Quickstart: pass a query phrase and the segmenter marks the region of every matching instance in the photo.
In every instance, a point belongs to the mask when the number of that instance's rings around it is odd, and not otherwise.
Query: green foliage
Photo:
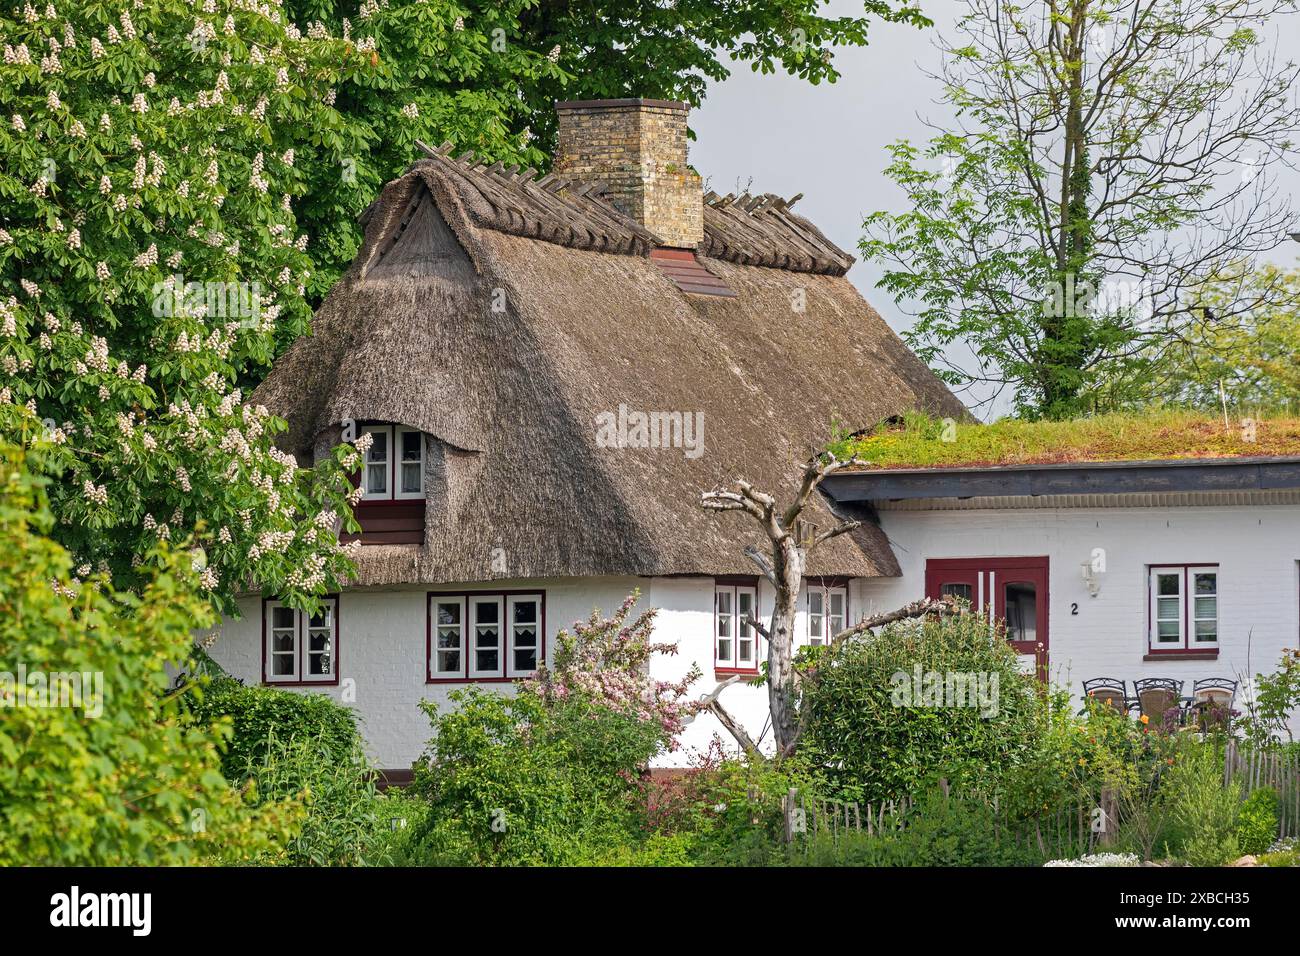
[[[1240,314],[1229,320],[1208,323],[1193,336],[1144,351],[1131,368],[1097,384],[1098,402],[1110,408],[1144,404],[1153,397],[1164,403],[1218,412],[1225,402],[1233,415],[1257,418],[1268,412],[1284,409],[1293,414],[1300,405],[1300,271],[1263,263],[1253,268],[1238,264],[1209,279],[1188,296],[1199,307],[1227,317],[1236,306]]]
[[[999,627],[991,626],[985,616],[966,613],[950,617],[905,621],[882,628],[879,633],[847,642],[830,655],[813,648],[820,674],[801,706],[809,709],[808,725],[797,756],[822,792],[851,800],[876,800],[920,793],[941,776],[963,792],[992,788],[1007,768],[1022,760],[1033,746],[1037,710],[1035,678],[1020,671],[1017,659]],[[940,681],[955,675],[975,675],[980,681],[964,699],[977,706],[934,706],[929,695],[931,674]],[[918,667],[923,678],[920,696],[910,693]]]
[[[382,811],[383,799],[376,791],[375,779],[359,739],[353,739],[349,750],[339,753],[339,741],[326,733],[285,736],[273,732],[249,755],[242,775],[259,801],[297,801],[306,810],[300,831],[286,844],[283,863],[295,866],[336,866],[387,863],[390,816]]]
[[[221,722],[230,727],[229,738],[222,759],[223,771],[232,782],[244,780],[249,767],[263,764],[275,738],[311,740],[313,748],[324,751],[326,762],[347,763],[362,745],[355,713],[324,694],[295,692],[265,687],[246,687],[226,678],[216,680],[190,703],[194,720],[205,723]]]
[[[1291,136],[1299,115],[1288,95],[1298,76],[1295,64],[1276,60],[1261,47],[1275,16],[1289,5],[1271,0],[1226,0],[1222,3],[1145,5],[1133,0],[1096,0],[1062,6],[997,1],[969,6],[954,43],[942,45],[944,93],[955,119],[923,145],[901,140],[890,146],[886,174],[906,194],[903,212],[876,211],[865,219],[861,251],[882,268],[881,287],[916,312],[907,341],[924,361],[939,365],[949,383],[1013,391],[1017,412],[1026,417],[1069,418],[1099,407],[1098,384],[1122,379],[1132,396],[1158,397],[1161,377],[1152,369],[1172,343],[1197,340],[1207,321],[1229,323],[1297,298],[1282,286],[1234,291],[1214,304],[1188,293],[1224,271],[1232,257],[1248,261],[1287,240],[1290,211],[1269,201],[1273,172],[1270,159],[1255,169],[1251,155],[1286,161],[1296,148]],[[1243,113],[1231,107],[1244,83],[1261,109]],[[1192,126],[1209,131],[1200,139],[1177,135]]]
[[[20,409],[0,404],[0,579],[0,827],[0,865],[163,865],[273,858],[277,847],[294,834],[301,811],[288,803],[269,801],[256,811],[221,776],[218,732],[187,720],[179,701],[193,689],[187,684],[170,692],[166,665],[187,659],[192,629],[212,622],[210,606],[199,596],[190,556],[162,545],[149,553],[151,570],[139,593],[115,591],[103,575],[75,583],[69,554],[46,536],[53,521],[44,498],[41,457],[11,443]],[[58,675],[81,675],[81,695],[60,700],[24,694],[37,673],[58,684]]]
[[[789,854],[790,865],[908,867],[931,866],[959,867],[1042,865],[1043,855],[997,828],[992,807],[982,800],[954,797],[946,798],[935,794],[917,804],[899,829],[870,835],[863,831],[843,833],[833,836],[823,832],[792,848]]]
[[[304,153],[310,193],[300,212],[318,251],[313,293],[321,295],[350,262],[361,235],[354,216],[372,200],[379,184],[403,172],[418,155],[415,139],[438,145],[446,140],[487,160],[545,169],[556,143],[555,101],[638,96],[701,103],[708,84],[728,77],[727,59],[750,63],[754,70],[772,74],[778,67],[815,84],[838,78],[833,56],[836,47],[866,45],[871,20],[929,25],[915,4],[862,0],[860,16],[824,17],[816,0],[717,0],[638,7],[614,0],[584,5],[540,4],[535,0],[393,0],[382,5],[328,0],[291,0],[286,7],[291,20],[300,24],[319,23],[356,44],[344,61],[361,67],[339,85],[336,104],[341,113],[366,125],[371,133],[341,167],[335,156]]]
[[[1240,784],[1235,781],[1224,787],[1221,758],[1213,747],[1190,744],[1185,746],[1161,786],[1167,788],[1172,814],[1169,850],[1175,856],[1194,866],[1218,866],[1240,855],[1236,827],[1240,802]]]
[[[1272,749],[1281,744],[1283,735],[1291,742],[1290,717],[1300,706],[1300,651],[1289,648],[1283,650],[1277,670],[1270,674],[1256,674],[1255,690],[1239,723],[1252,745],[1259,749]]]
[[[1236,824],[1236,835],[1240,851],[1244,854],[1260,855],[1266,852],[1276,840],[1279,822],[1279,800],[1277,791],[1269,787],[1262,787],[1253,791],[1240,806]]]
[[[1220,417],[1173,409],[1148,409],[1139,414],[1114,413],[1060,421],[1031,421],[1009,418],[986,424],[945,421],[910,412],[901,422],[887,421],[863,434],[840,439],[830,447],[840,457],[854,455],[878,467],[913,467],[1164,459],[1291,454],[1300,443],[1300,417],[1265,417],[1257,420],[1252,434],[1235,424],[1226,429]]]
[[[333,532],[338,514],[350,521],[343,453],[305,470],[273,445],[285,424],[244,401],[243,390],[310,322],[305,287],[315,273],[292,203],[312,186],[312,164],[338,164],[361,149],[371,133],[330,105],[332,86],[370,69],[342,40],[300,36],[273,4],[260,11],[233,0],[216,0],[200,9],[183,0],[107,0],[98,3],[6,8],[0,17],[6,55],[0,66],[0,366],[0,403],[28,404],[39,419],[22,433],[23,442],[43,441],[63,479],[50,489],[55,538],[73,553],[78,578],[106,570],[118,586],[139,587],[158,541],[186,538],[203,547],[200,582],[226,610],[232,585],[252,582],[300,607],[352,572],[351,562]]]
[[[640,770],[660,746],[658,727],[579,698],[547,705],[527,691],[510,698],[476,688],[453,694],[454,709],[442,713],[432,701],[421,704],[433,724],[434,736],[424,757],[416,765],[412,793],[428,803],[428,816],[412,837],[412,851],[428,863],[460,865],[567,865],[622,846],[639,828]]]

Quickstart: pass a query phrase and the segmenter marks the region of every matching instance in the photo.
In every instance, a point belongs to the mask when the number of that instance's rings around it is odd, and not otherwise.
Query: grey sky
[[[731,78],[711,87],[704,105],[691,116],[697,139],[692,145],[691,162],[709,181],[710,188],[724,194],[753,180],[752,190],[788,196],[803,192],[798,211],[816,223],[835,243],[856,255],[864,214],[879,209],[904,209],[904,194],[884,176],[887,144],[903,137],[921,141],[930,135],[922,119],[942,124],[951,114],[937,102],[942,90],[925,73],[939,67],[941,58],[934,44],[940,32],[954,38],[956,19],[965,6],[962,0],[922,0],[921,6],[936,25],[926,31],[895,24],[874,24],[869,47],[836,51],[836,60],[843,77],[836,84],[815,86],[781,73],[765,76],[751,72],[747,64],[734,64]],[[886,293],[874,288],[881,270],[870,264],[858,263],[849,277],[893,328],[903,331],[911,322]],[[832,0],[825,6],[830,16],[853,15],[862,9],[856,0]],[[1300,172],[1284,169],[1278,183],[1294,197],[1300,192]],[[1297,43],[1293,38],[1280,44],[1283,58],[1295,56]],[[1294,263],[1290,250],[1280,251],[1276,262]],[[1001,401],[993,412],[1007,413],[1007,405]]]

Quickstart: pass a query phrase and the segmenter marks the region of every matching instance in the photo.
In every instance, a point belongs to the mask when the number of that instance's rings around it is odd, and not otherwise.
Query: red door
[[[1020,656],[1027,670],[1035,670],[1040,678],[1046,681],[1049,649],[1048,620],[1048,557],[928,559],[926,567],[926,596],[933,598],[955,596],[969,601],[972,609],[1004,622],[1008,641]]]

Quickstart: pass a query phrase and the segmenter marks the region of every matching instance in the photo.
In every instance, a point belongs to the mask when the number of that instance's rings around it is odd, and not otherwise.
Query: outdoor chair
[[[1164,722],[1166,714],[1171,710],[1181,710],[1183,703],[1181,696],[1182,681],[1170,678],[1146,678],[1134,681],[1134,695],[1139,716],[1145,716],[1150,721]]]
[[[1125,682],[1121,679],[1105,677],[1100,677],[1083,681],[1084,696],[1105,704],[1122,713],[1127,713],[1131,705],[1131,701],[1125,690]]]
[[[1194,718],[1197,728],[1203,733],[1216,729],[1225,729],[1230,720],[1238,681],[1226,678],[1202,678],[1194,681],[1189,709]]]

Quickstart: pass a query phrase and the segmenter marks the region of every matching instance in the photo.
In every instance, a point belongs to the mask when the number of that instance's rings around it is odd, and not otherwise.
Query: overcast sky
[[[803,192],[797,211],[817,224],[834,243],[857,256],[864,215],[878,209],[897,211],[904,208],[904,193],[882,174],[888,160],[885,145],[903,137],[921,141],[930,135],[922,119],[942,124],[951,114],[938,102],[942,89],[924,73],[937,71],[941,57],[934,44],[940,32],[952,39],[956,18],[966,5],[960,0],[921,0],[921,6],[936,26],[923,30],[896,24],[874,23],[869,47],[837,50],[836,62],[843,77],[836,83],[814,86],[783,73],[764,76],[752,72],[746,64],[733,64],[731,78],[711,87],[704,105],[693,114],[691,124],[698,138],[691,146],[691,163],[722,195],[744,187],[751,177],[753,192],[771,192],[787,197]],[[859,262],[848,276],[893,328],[903,331],[911,322],[886,293],[874,288],[881,269]],[[832,17],[860,13],[861,0],[831,0],[826,9]],[[1287,169],[1278,180],[1294,199],[1300,191],[1300,173]],[[1295,57],[1300,44],[1288,37],[1281,45],[1282,58]],[[1289,250],[1274,257],[1278,262],[1294,263]],[[1009,411],[1005,403],[998,403],[997,414]]]

